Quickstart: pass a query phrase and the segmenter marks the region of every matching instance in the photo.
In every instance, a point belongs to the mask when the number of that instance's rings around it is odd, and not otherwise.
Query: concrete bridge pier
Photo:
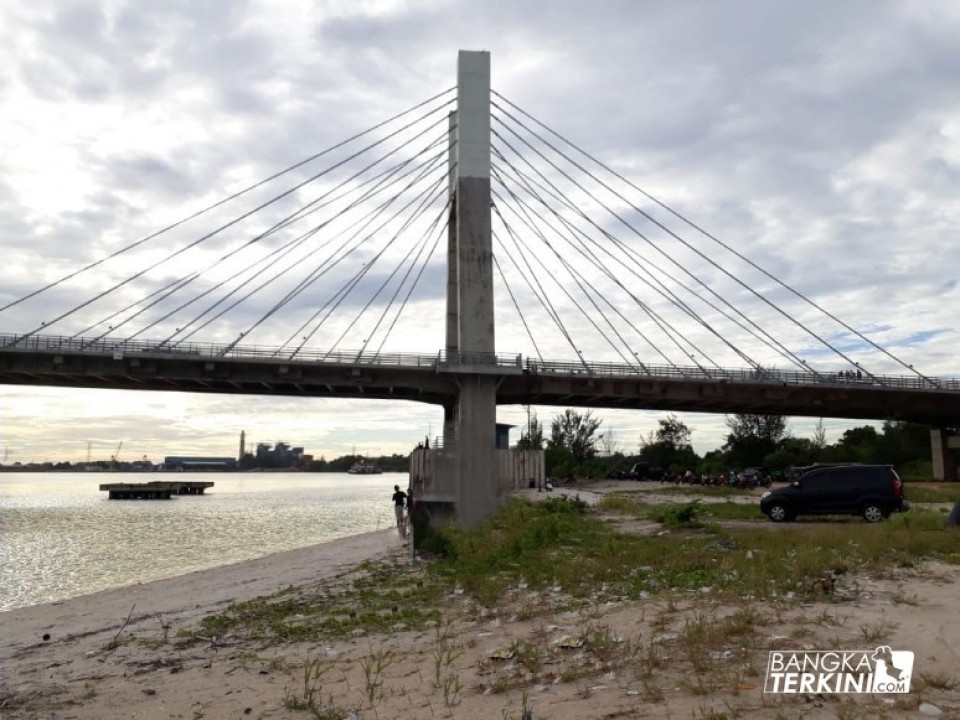
[[[495,383],[494,379],[475,376],[465,376],[461,381],[457,409],[457,429],[460,437],[457,448],[458,470],[459,480],[456,501],[457,522],[462,527],[475,527],[496,513],[499,502],[499,493],[496,457],[496,418]]]
[[[934,479],[941,480],[956,481],[958,477],[957,470],[957,461],[953,451],[960,448],[960,436],[951,436],[945,428],[933,428],[931,432],[931,449]]]
[[[454,247],[447,253],[456,266],[448,268],[447,352],[455,350],[461,359],[471,364],[495,361],[490,165],[490,53],[460,51],[458,58],[458,115],[449,128],[456,137],[456,166],[450,177],[453,185],[455,232],[450,235]],[[476,526],[494,514],[499,502],[496,456],[496,384],[492,378],[466,373],[459,376],[454,416],[457,460],[456,515],[458,524],[463,527]]]
[[[450,209],[447,261],[446,363],[455,373],[456,390],[453,402],[444,406],[443,443],[429,457],[432,469],[413,472],[427,477],[419,499],[429,511],[429,525],[438,525],[452,520],[462,527],[475,527],[495,513],[500,499],[496,443],[496,380],[470,371],[470,367],[496,362],[494,321],[490,167],[490,53],[460,51],[458,58],[458,108],[449,118],[450,155],[449,168]]]

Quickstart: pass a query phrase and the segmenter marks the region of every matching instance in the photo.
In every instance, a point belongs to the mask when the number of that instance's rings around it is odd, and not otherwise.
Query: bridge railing
[[[833,385],[849,387],[879,387],[895,389],[923,389],[960,391],[960,379],[950,378],[932,378],[915,375],[903,376],[852,374],[848,374],[826,371],[793,371],[770,368],[742,369],[712,368],[642,364],[566,361],[543,361],[527,358],[523,365],[527,372],[539,374],[581,375],[590,376],[662,379],[746,383],[766,383],[782,385]]]
[[[448,353],[444,351],[430,354],[406,353],[374,353],[357,350],[328,350],[304,349],[289,351],[272,346],[240,345],[183,342],[174,344],[161,341],[61,336],[0,334],[0,349],[40,350],[111,355],[119,359],[131,355],[146,355],[170,357],[203,358],[213,360],[228,359],[299,363],[325,363],[352,366],[359,365],[413,367],[437,369],[461,366],[490,366],[522,370],[522,356],[518,354],[474,353]]]
[[[872,375],[861,372],[799,371],[770,368],[733,369],[644,364],[526,359],[518,354],[484,353],[369,353],[361,351],[304,349],[293,352],[270,346],[187,343],[168,344],[162,341],[72,337],[60,336],[0,334],[0,350],[37,350],[110,355],[118,360],[129,355],[141,355],[219,360],[228,359],[285,363],[325,363],[348,366],[379,366],[447,370],[484,368],[502,372],[522,372],[549,375],[638,378],[745,383],[764,383],[801,386],[826,385],[856,388],[866,387],[913,390],[942,390],[960,392],[960,379],[929,377],[918,375]]]

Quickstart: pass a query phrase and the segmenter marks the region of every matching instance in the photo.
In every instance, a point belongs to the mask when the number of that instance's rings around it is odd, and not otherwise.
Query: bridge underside
[[[448,400],[452,393],[450,380],[437,375],[433,368],[359,367],[336,363],[261,361],[142,354],[124,357],[67,353],[52,354],[47,351],[27,352],[4,355],[0,360],[0,384],[105,389],[342,398],[389,399],[439,404]]]
[[[322,361],[286,361],[278,359],[222,358],[187,354],[145,353],[122,355],[19,349],[0,353],[0,384],[62,387],[342,398],[389,399],[452,406],[464,376],[489,377],[495,382],[497,404],[520,404],[719,413],[748,413],[879,420],[904,420],[939,427],[960,425],[960,392],[911,390],[870,385],[795,384],[766,381],[712,381],[644,376],[616,377],[571,372],[548,375],[526,372],[519,367],[447,364],[425,355],[417,365],[363,364]]]
[[[960,393],[943,393],[884,388],[876,386],[795,385],[773,382],[726,382],[654,378],[548,377],[529,375],[522,378],[505,378],[498,389],[498,404],[525,404],[717,413],[742,413],[881,420],[903,420],[941,427],[960,423]]]

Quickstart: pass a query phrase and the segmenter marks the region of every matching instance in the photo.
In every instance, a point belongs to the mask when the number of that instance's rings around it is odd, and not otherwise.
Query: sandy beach
[[[389,634],[362,634],[335,642],[265,642],[238,636],[204,634],[199,621],[233,603],[271,595],[292,585],[329,593],[364,571],[357,567],[366,560],[382,561],[416,574],[418,568],[394,530],[384,530],[229,566],[0,614],[2,682],[0,717],[109,720],[187,718],[485,718],[571,720],[585,718],[960,718],[960,630],[955,603],[960,595],[960,567],[938,564],[892,569],[881,576],[845,578],[830,602],[803,600],[781,608],[752,607],[751,636],[736,636],[720,649],[703,650],[706,682],[692,683],[690,646],[683,643],[692,624],[727,628],[744,608],[718,602],[707,593],[664,599],[606,601],[586,608],[551,610],[551,590],[533,594],[520,584],[489,610],[454,592],[444,601],[442,620],[414,631],[398,623]],[[881,643],[916,653],[913,688],[909,695],[824,697],[811,694],[764,696],[762,660],[770,648],[861,648]],[[316,670],[312,683],[303,674]]]

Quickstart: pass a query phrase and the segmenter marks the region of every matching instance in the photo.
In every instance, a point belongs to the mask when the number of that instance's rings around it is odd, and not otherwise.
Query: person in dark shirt
[[[399,486],[395,484],[392,499],[393,499],[397,526],[402,532],[404,523],[404,510],[407,498],[407,494],[400,490]]]

